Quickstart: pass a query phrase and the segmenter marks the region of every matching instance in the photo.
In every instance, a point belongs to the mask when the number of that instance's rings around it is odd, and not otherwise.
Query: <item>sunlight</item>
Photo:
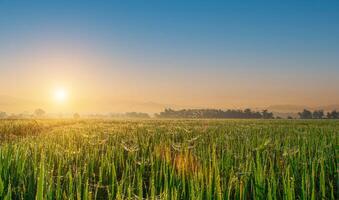
[[[66,101],[68,96],[66,90],[62,88],[59,88],[55,90],[54,93],[54,100],[59,103],[62,103]]]

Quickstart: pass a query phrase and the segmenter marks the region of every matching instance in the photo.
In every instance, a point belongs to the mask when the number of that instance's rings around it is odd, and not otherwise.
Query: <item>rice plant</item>
[[[182,120],[41,120],[37,121],[23,120],[2,120],[0,124],[0,199],[168,199],[338,199],[338,148],[339,122],[334,120]]]

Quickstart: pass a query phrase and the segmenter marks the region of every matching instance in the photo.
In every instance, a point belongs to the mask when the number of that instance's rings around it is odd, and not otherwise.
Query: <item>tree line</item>
[[[64,116],[68,118],[73,117],[74,119],[87,118],[130,118],[147,119],[151,117],[148,113],[136,112],[127,112],[125,113],[120,113],[100,114],[89,114],[81,116],[78,112],[73,114],[74,115],[68,114]],[[27,112],[19,114],[8,114],[5,112],[0,111],[0,119],[19,119],[40,118],[45,118],[64,117],[60,113],[60,115],[47,114],[45,110],[38,108],[39,109],[35,109],[33,113],[29,113]]]
[[[157,113],[153,116],[156,118],[173,118],[212,119],[224,119],[228,118],[241,119],[279,119],[280,117],[275,117],[273,113],[267,110],[257,111],[253,111],[249,108],[242,110],[235,110],[230,109],[226,110],[216,109],[188,109],[174,110],[170,108],[166,108],[163,112]],[[339,112],[335,110],[326,113],[322,110],[316,110],[312,111],[305,109],[298,113],[300,119],[339,119]],[[141,118],[139,119],[151,118],[149,114],[145,113],[137,112],[129,112],[125,113],[111,114],[106,115],[102,114],[95,114],[83,116],[83,117],[88,118]],[[18,118],[38,118],[45,117],[46,113],[44,110],[39,108],[35,110],[33,114],[15,114],[9,115],[5,112],[0,112],[0,119],[9,118],[17,119]],[[74,113],[73,116],[74,119],[78,119],[81,117],[78,113]],[[288,119],[293,119],[289,115]]]
[[[261,112],[257,111],[253,111],[249,108],[242,110],[238,109],[238,110],[227,109],[229,110],[213,109],[187,109],[175,110],[168,108],[156,115],[155,113],[155,118],[185,118],[210,119],[214,118],[219,119],[227,118],[244,119],[274,119],[274,118],[278,119],[281,117],[274,117],[273,113],[266,110],[262,110]],[[335,110],[326,113],[322,110],[314,110],[313,112],[306,109],[302,110],[304,111],[298,113],[300,119],[339,119],[339,113]],[[293,119],[290,115],[287,119]]]
[[[266,110],[264,110],[260,112],[256,111],[252,111],[251,109],[239,110],[234,110],[228,109],[230,110],[212,109],[188,109],[174,110],[170,108],[168,108],[158,114],[155,115],[155,117],[160,118],[214,118],[236,118],[257,119],[273,119],[274,117],[273,113]]]
[[[335,110],[328,112],[327,113],[325,117],[325,112],[322,110],[314,110],[313,112],[309,110],[305,109],[303,111],[298,113],[300,119],[325,119],[323,118],[332,119],[339,119],[339,112],[338,112]]]

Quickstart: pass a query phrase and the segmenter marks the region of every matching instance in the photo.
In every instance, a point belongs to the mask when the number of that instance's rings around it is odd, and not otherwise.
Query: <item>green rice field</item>
[[[0,120],[0,199],[108,199],[254,199],[338,199],[338,181],[339,121],[331,120],[153,120]]]

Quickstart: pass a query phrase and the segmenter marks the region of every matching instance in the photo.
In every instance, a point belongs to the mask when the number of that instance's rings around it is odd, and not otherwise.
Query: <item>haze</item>
[[[240,4],[236,2],[207,1],[203,3],[195,1],[101,1],[28,1],[0,0],[0,111],[12,112],[30,111],[37,107],[41,107],[51,112],[119,112],[137,110],[154,112],[166,106],[220,108],[264,107],[269,105],[286,104],[313,106],[339,104],[339,1],[250,1]],[[55,91],[60,87],[67,96],[62,102],[55,102]]]

